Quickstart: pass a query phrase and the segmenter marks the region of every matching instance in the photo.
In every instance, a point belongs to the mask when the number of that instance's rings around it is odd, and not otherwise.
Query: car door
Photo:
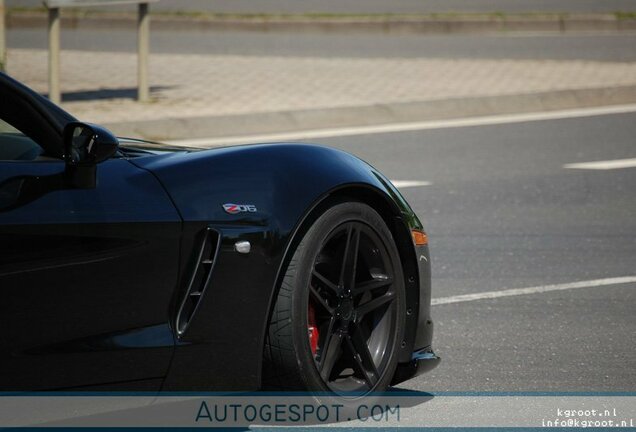
[[[96,188],[66,188],[60,178],[66,167],[62,160],[39,148],[43,138],[38,143],[0,119],[0,391],[57,389],[116,384],[118,389],[157,389],[167,371],[174,347],[173,333],[169,323],[170,303],[177,282],[181,220],[165,191],[152,174],[135,166],[123,157],[109,159],[98,165]]]

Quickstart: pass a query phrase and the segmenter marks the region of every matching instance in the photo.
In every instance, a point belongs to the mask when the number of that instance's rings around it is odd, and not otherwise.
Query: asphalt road
[[[351,58],[393,57],[524,59],[577,59],[599,61],[636,61],[636,34],[521,35],[424,35],[324,34],[301,34],[273,33],[178,31],[152,31],[151,51],[155,53],[180,53],[225,55],[272,56],[344,57]],[[79,30],[65,29],[62,33],[62,49],[135,52],[136,48],[136,35],[133,29],[114,32],[110,30]],[[47,48],[46,29],[32,29],[9,29],[8,35],[8,48]]]
[[[636,157],[636,113],[569,119],[324,139],[318,142],[354,153],[386,173],[391,179],[430,181],[433,185],[403,189],[403,193],[421,217],[430,236],[434,298],[473,293],[613,277],[636,275],[636,168],[600,171],[563,169],[563,164]],[[436,329],[434,347],[443,358],[440,368],[404,384],[403,388],[432,391],[636,391],[636,284],[632,283],[432,306]]]
[[[486,13],[498,11],[509,13],[541,11],[552,12],[607,12],[636,10],[636,3],[632,0],[469,0],[321,0],[212,0],[162,0],[151,8],[163,11],[201,11],[227,13],[305,13],[309,12],[330,13],[431,13],[454,12],[477,12]],[[36,7],[42,4],[42,0],[7,0],[7,6]]]

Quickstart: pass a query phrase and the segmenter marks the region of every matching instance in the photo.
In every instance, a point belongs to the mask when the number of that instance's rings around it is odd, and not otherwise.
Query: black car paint
[[[96,189],[41,188],[42,194],[17,206],[0,207],[0,232],[1,244],[0,285],[4,299],[0,308],[0,318],[5,336],[0,341],[0,390],[38,390],[122,383],[119,388],[138,389],[144,381],[164,390],[255,390],[259,388],[262,353],[269,316],[288,258],[315,216],[334,199],[358,199],[376,207],[392,229],[402,256],[407,283],[407,332],[400,359],[403,366],[399,381],[414,374],[411,352],[431,346],[432,324],[430,317],[430,270],[427,246],[414,248],[409,230],[423,228],[412,210],[388,180],[366,163],[346,153],[325,147],[295,144],[241,146],[194,152],[126,152],[97,166]],[[221,234],[221,243],[210,286],[183,336],[173,331],[177,313],[188,282],[203,233],[210,226]],[[22,175],[45,183],[65,169],[62,160],[23,162],[0,161],[0,189]],[[20,86],[18,90],[37,102],[38,114],[33,121],[45,118],[48,123],[62,124],[73,120],[40,100]],[[254,204],[258,212],[232,215],[223,212],[223,203]],[[234,244],[241,239],[251,241],[253,251],[246,255],[235,253]],[[39,142],[49,155],[59,155],[60,150]],[[19,190],[8,188],[5,193],[19,195]],[[59,146],[61,137],[50,140]]]
[[[111,159],[98,166],[98,187],[94,189],[61,189],[45,194],[24,205],[0,213],[0,287],[3,299],[0,305],[0,321],[3,335],[0,339],[0,381],[2,390],[39,390],[90,385],[162,377],[168,370],[174,343],[169,323],[169,308],[178,275],[177,267],[181,229],[181,219],[162,187],[153,176],[122,159]],[[45,181],[65,169],[61,162],[0,162],[0,183],[15,176],[28,175]]]

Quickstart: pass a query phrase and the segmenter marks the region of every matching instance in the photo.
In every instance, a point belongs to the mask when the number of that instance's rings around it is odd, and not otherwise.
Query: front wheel
[[[270,320],[264,355],[264,387],[284,390],[325,391],[344,396],[349,394],[362,395],[372,392],[382,392],[389,386],[397,365],[398,352],[403,338],[405,317],[404,282],[400,259],[394,240],[382,217],[369,206],[355,201],[332,206],[318,218],[299,244],[287,268]]]

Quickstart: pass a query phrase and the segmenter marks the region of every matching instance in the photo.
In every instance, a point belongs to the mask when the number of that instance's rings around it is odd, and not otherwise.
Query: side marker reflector
[[[415,245],[419,246],[423,246],[428,244],[428,239],[427,235],[424,231],[418,230],[412,230],[412,235]]]

